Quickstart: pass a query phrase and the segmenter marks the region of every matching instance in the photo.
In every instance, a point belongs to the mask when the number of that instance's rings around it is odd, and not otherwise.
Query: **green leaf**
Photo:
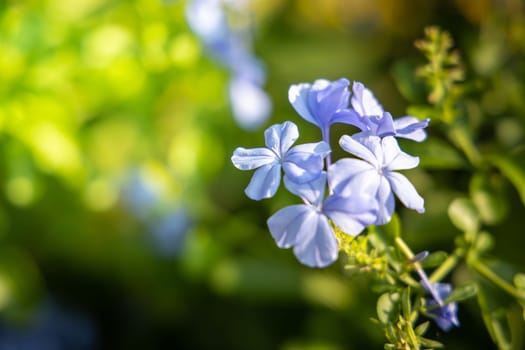
[[[482,221],[488,224],[495,224],[500,222],[505,219],[509,209],[507,199],[503,192],[503,184],[497,176],[492,176],[490,177],[484,174],[475,174],[470,182],[470,195],[474,204],[478,211]]]
[[[507,313],[507,311],[513,303],[513,299],[500,289],[497,288],[492,284],[485,280],[480,280],[478,287],[478,301],[482,314],[483,319],[490,336],[497,345],[499,349],[511,349],[513,344],[511,329]],[[500,262],[494,262],[491,267],[496,272],[502,276],[506,276],[512,273],[508,268],[508,266]]]
[[[407,61],[397,61],[393,66],[391,71],[395,81],[398,89],[404,98],[410,101],[423,101],[426,97],[425,88],[425,84],[421,80],[417,79],[414,70],[415,64]]]
[[[420,345],[426,348],[430,349],[443,348],[444,346],[443,344],[435,340],[432,340],[427,338],[419,337],[419,339]]]
[[[455,288],[445,300],[444,303],[459,302],[468,299],[476,295],[478,291],[478,289],[477,284],[474,282],[470,282]]]
[[[403,149],[408,153],[420,157],[420,167],[428,169],[462,169],[466,167],[467,163],[461,154],[453,147],[449,144],[437,138],[430,138],[422,143],[415,143],[413,142],[409,143],[402,140],[401,141]]]
[[[377,304],[377,312],[379,321],[385,325],[396,321],[399,311],[400,294],[397,292],[393,292],[391,293],[385,293],[381,295],[378,299]]]
[[[494,240],[491,234],[487,233],[489,232],[481,231],[477,236],[475,244],[475,248],[478,253],[480,255],[487,252],[493,248],[494,244]]]
[[[417,335],[420,336],[424,334],[425,334],[428,329],[430,325],[430,321],[425,321],[417,326],[414,330]]]
[[[488,157],[488,160],[502,172],[509,180],[514,186],[518,192],[521,198],[521,200],[525,205],[525,158],[522,154],[519,158],[515,156],[508,156],[501,154]]]
[[[461,230],[465,232],[477,232],[479,229],[479,216],[474,205],[470,199],[466,198],[455,198],[451,203],[448,208],[448,213],[449,217],[454,225]]]
[[[521,290],[525,290],[525,273],[517,273],[514,277],[514,284],[517,288]]]

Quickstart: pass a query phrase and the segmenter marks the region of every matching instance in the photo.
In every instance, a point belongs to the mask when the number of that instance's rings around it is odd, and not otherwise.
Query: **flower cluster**
[[[291,86],[289,90],[289,101],[302,118],[320,128],[323,141],[291,147],[299,137],[298,127],[289,121],[269,127],[265,132],[265,147],[249,149],[239,147],[233,152],[232,163],[240,170],[256,170],[245,192],[249,198],[256,200],[273,197],[280,185],[283,172],[285,188],[302,199],[303,203],[283,208],[270,217],[267,223],[271,234],[280,248],[292,248],[300,263],[313,267],[325,267],[334,262],[338,255],[338,244],[334,230],[335,226],[345,233],[354,236],[359,235],[368,225],[389,223],[395,208],[394,194],[407,207],[420,213],[424,212],[424,200],[405,176],[396,171],[417,167],[420,159],[402,152],[395,137],[401,137],[420,142],[426,138],[425,128],[430,120],[421,121],[411,116],[394,119],[377,101],[372,92],[359,82],[353,82],[350,92],[350,82],[344,78],[336,81],[316,80],[313,84],[303,83]],[[354,157],[344,158],[331,163],[330,128],[333,123],[351,124],[361,130],[357,134],[342,136],[339,141],[340,147]]]
[[[226,11],[227,2],[233,12],[240,12],[239,17],[249,18],[251,14],[248,7],[249,2],[245,1],[207,0],[191,0],[188,4],[186,10],[186,17],[191,30],[199,37],[208,53],[211,57],[227,68],[231,75],[229,86],[229,94],[233,115],[236,121],[242,128],[249,130],[259,128],[268,118],[272,108],[271,100],[262,88],[265,82],[266,74],[262,64],[258,58],[253,55],[251,48],[251,30],[249,23],[241,23],[236,26],[231,24]]]

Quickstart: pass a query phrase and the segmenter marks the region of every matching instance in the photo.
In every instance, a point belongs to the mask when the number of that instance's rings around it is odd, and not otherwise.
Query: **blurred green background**
[[[318,131],[295,114],[286,97],[290,84],[343,77],[365,83],[394,116],[403,116],[408,105],[402,80],[424,61],[413,45],[425,26],[436,24],[451,32],[462,55],[473,87],[467,112],[480,142],[499,146],[502,150],[524,142],[525,114],[525,12],[522,0],[438,1],[258,0],[252,1],[255,52],[265,64],[268,77],[267,89],[275,107],[270,121],[260,130],[249,132],[240,129],[232,118],[226,90],[229,73],[208,57],[199,39],[190,31],[184,16],[185,1],[127,0],[5,0],[0,2],[0,349],[381,349],[384,340],[380,328],[369,320],[375,316],[375,294],[370,292],[366,278],[345,276],[341,262],[320,271],[301,266],[290,251],[277,249],[266,227],[266,218],[282,207],[296,201],[282,189],[272,201],[252,202],[242,192],[252,174],[234,169],[229,159],[235,146],[257,147],[263,144],[262,130],[271,124],[291,120],[300,125],[300,143],[318,141]],[[457,231],[448,220],[446,209],[454,195],[468,191],[468,173],[429,165],[407,173],[427,202],[425,215],[401,211],[405,237],[415,250],[451,249]],[[497,241],[494,252],[523,271],[523,206],[516,191],[508,187],[507,222],[492,229]],[[474,304],[460,305],[461,327],[445,334],[434,328],[431,334],[452,349],[494,349]],[[425,91],[412,97],[424,104]]]

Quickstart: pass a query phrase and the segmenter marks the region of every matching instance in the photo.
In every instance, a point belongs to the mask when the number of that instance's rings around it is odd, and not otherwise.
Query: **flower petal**
[[[234,150],[231,160],[233,164],[237,169],[244,170],[250,170],[261,167],[261,166],[273,163],[278,161],[278,160],[274,152],[266,148],[258,148],[248,149],[239,147]]]
[[[366,188],[371,193],[375,193],[376,190],[379,183],[379,175],[373,166],[367,162],[359,159],[354,159],[346,158],[338,161],[330,166],[328,173],[328,178],[329,188],[334,192],[343,196],[347,196],[354,192],[359,192]]]
[[[280,184],[281,176],[281,167],[279,163],[272,163],[263,166],[256,170],[249,184],[245,190],[246,195],[250,198],[254,200],[259,200],[272,197],[276,193],[278,188]]]
[[[358,113],[362,116],[383,116],[383,109],[371,91],[367,88],[360,82],[353,82],[352,90],[353,94],[351,101],[352,108]]]
[[[415,117],[411,116],[407,116],[395,119],[394,121],[394,126],[396,130],[396,136],[405,138],[420,142],[424,141],[426,139],[427,135],[424,129],[429,125],[430,119],[428,118],[422,121]]]
[[[300,184],[289,179],[288,175],[284,177],[284,183],[286,188],[292,193],[306,200],[307,202],[316,207],[320,205],[323,199],[326,185],[326,173],[322,172],[315,180],[305,183]]]
[[[422,213],[425,211],[424,206],[424,200],[417,192],[415,188],[405,176],[401,174],[394,172],[385,172],[385,175],[389,182],[393,191],[404,205],[409,208],[415,210],[420,213]]]
[[[419,158],[410,155],[400,150],[397,140],[393,137],[386,137],[382,139],[382,147],[384,158],[383,168],[391,171],[396,170],[400,170],[411,169],[415,167],[419,164]]]
[[[349,124],[357,127],[362,130],[366,130],[366,124],[362,121],[362,117],[359,116],[353,109],[343,108],[334,113],[331,118],[330,122],[331,124],[338,123]]]
[[[267,224],[270,232],[278,247],[283,248],[289,248],[296,244],[298,232],[302,232],[305,219],[313,209],[307,205],[302,204],[298,205],[294,205],[286,207],[278,211],[267,220]]]
[[[347,135],[343,135],[340,139],[339,143],[342,148],[349,153],[365,160],[371,164],[375,166],[379,166],[378,160],[373,152],[370,148],[375,145],[376,148],[379,147],[380,138],[373,136],[366,137],[360,140],[364,143],[358,141]]]
[[[381,116],[380,118],[373,118],[375,119],[377,124],[376,128],[375,135],[380,137],[391,136],[395,135],[394,121],[393,120],[392,115],[388,112],[384,112]]]
[[[298,233],[296,242],[294,248],[294,253],[300,262],[305,265],[312,267],[326,267],[335,261],[338,256],[338,244],[334,233],[326,217],[313,209],[304,219],[301,231]]]
[[[381,225],[388,223],[391,219],[392,216],[395,209],[395,201],[393,193],[389,183],[385,177],[381,177],[381,178],[376,194],[376,199],[378,203],[378,212],[376,224]]]
[[[318,80],[312,85],[312,91],[316,93],[311,93],[311,97],[315,97],[315,107],[310,101],[310,108],[314,107],[317,112],[317,120],[325,126],[331,125],[333,114],[340,109],[348,107],[348,102],[350,94],[348,90],[349,82],[346,78],[342,78],[333,82],[322,80]]]
[[[299,132],[297,126],[293,122],[287,121],[285,123],[273,125],[264,131],[266,148],[267,147],[275,152],[278,157],[283,157],[284,155],[299,136]]]
[[[283,169],[288,177],[293,181],[299,183],[303,183],[311,181],[318,177],[324,167],[323,158],[330,152],[328,144],[324,142],[319,143],[305,144],[294,147],[285,154],[283,161]]]
[[[291,85],[289,89],[288,95],[289,101],[300,116],[307,121],[313,124],[318,125],[316,119],[311,113],[308,106],[308,95],[311,89],[312,85],[307,83],[301,83],[299,84]]]
[[[336,195],[329,196],[325,201],[323,207],[323,212],[344,232],[353,236],[359,235],[366,226],[374,223],[376,221],[377,209],[377,203],[373,197],[365,194],[356,193],[348,197],[343,197]]]

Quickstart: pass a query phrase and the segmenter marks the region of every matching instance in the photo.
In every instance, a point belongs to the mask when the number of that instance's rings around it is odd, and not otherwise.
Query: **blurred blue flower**
[[[148,237],[151,241],[156,252],[163,257],[174,257],[178,255],[183,248],[188,233],[192,224],[191,216],[181,203],[167,197],[163,191],[163,187],[159,184],[155,182],[155,178],[153,178],[143,171],[137,170],[133,170],[127,182],[124,184],[122,193],[124,204],[132,214],[138,218],[145,226],[150,234]]]
[[[150,216],[161,200],[161,194],[159,190],[152,182],[148,180],[140,170],[133,170],[131,173],[129,178],[123,186],[122,195],[124,202],[127,207],[133,214],[142,219],[145,220]]]
[[[96,334],[93,324],[90,319],[81,314],[67,310],[52,302],[46,302],[39,307],[27,326],[19,326],[9,325],[4,323],[0,324],[0,349],[33,350],[87,350],[95,348]]]
[[[270,98],[258,84],[251,80],[240,75],[231,79],[229,87],[229,93],[232,110],[234,118],[239,125],[243,128],[249,130],[257,128],[265,121],[270,114],[272,109],[272,104]]]
[[[453,302],[445,304],[443,302],[449,295],[452,290],[452,286],[447,283],[433,283],[429,286],[423,283],[423,285],[434,297],[431,299],[427,299],[427,306],[431,307],[429,313],[438,326],[444,331],[449,331],[453,327],[459,327],[460,323],[457,317],[457,303]],[[436,306],[439,305],[439,307],[434,309],[432,306]],[[432,287],[432,291],[428,289]]]
[[[266,148],[258,148],[248,149],[239,147],[235,150],[231,159],[234,166],[241,170],[256,170],[245,192],[249,198],[256,200],[272,197],[280,186],[282,168],[291,181],[301,183],[312,181],[319,176],[323,169],[323,159],[330,151],[329,145],[324,142],[313,143],[300,145],[290,148],[299,136],[298,127],[293,123],[288,121],[281,124],[276,124],[268,128],[265,132],[265,140]]]
[[[390,221],[395,208],[394,192],[406,207],[416,210],[420,213],[424,212],[424,200],[405,176],[394,171],[415,168],[419,163],[419,158],[411,156],[401,151],[395,138],[391,136],[381,138],[377,136],[368,136],[357,140],[344,134],[339,141],[342,148],[346,151],[362,159],[352,159],[348,158],[339,160],[328,169],[329,186],[335,193],[345,196],[357,192],[367,192],[377,200],[379,208],[376,224],[384,224]]]
[[[185,209],[179,208],[166,214],[149,224],[151,232],[153,233],[153,242],[158,252],[161,256],[169,258],[175,257],[182,251],[192,223],[188,214]]]
[[[343,78],[336,81],[330,81],[323,79],[316,80],[313,84],[305,83],[296,84],[291,86],[288,93],[289,101],[300,116],[309,122],[317,126],[321,129],[323,141],[330,143],[329,136],[329,129],[332,124],[336,123],[355,124],[359,122],[358,117],[354,111],[348,109],[350,92],[348,91],[349,81]]]
[[[372,197],[357,191],[346,197],[331,195],[323,202],[324,193],[326,185],[326,174],[324,171],[316,180],[299,185],[285,177],[285,184],[288,190],[302,198],[305,204],[294,205],[283,208],[270,217],[267,223],[272,236],[280,248],[288,248],[293,247],[294,253],[301,263],[310,267],[325,267],[336,261],[338,254],[338,243],[329,219],[344,232],[353,236],[357,235],[368,225],[375,221],[376,213],[376,204]]]
[[[229,95],[234,117],[239,126],[248,130],[256,129],[266,122],[272,110],[272,104],[270,98],[262,88],[266,78],[266,74],[262,64],[254,55],[251,48],[251,28],[240,26],[232,27],[229,23],[222,0],[191,0],[186,7],[186,18],[191,29],[200,39],[209,55],[227,68],[231,74],[231,79],[229,85]],[[250,15],[246,12],[245,17]]]
[[[430,119],[426,119],[422,121],[415,117],[409,116],[398,118],[394,120],[391,114],[383,110],[383,107],[378,102],[373,93],[360,82],[354,82],[352,86],[352,91],[351,106],[356,111],[359,116],[354,124],[362,130],[361,134],[356,135],[356,137],[377,136],[383,137],[388,136],[393,136],[405,138],[420,142],[426,139],[426,133],[423,129],[428,126]]]

